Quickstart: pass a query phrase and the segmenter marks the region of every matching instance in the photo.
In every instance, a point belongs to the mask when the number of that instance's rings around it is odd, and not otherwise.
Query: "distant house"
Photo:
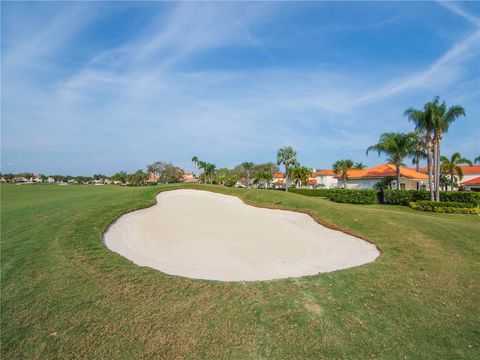
[[[480,177],[477,177],[466,181],[464,181],[459,185],[463,186],[464,190],[469,191],[475,191],[479,192],[480,190]]]
[[[283,188],[285,185],[285,175],[281,173],[276,173],[274,174],[273,175],[273,179],[271,183],[271,187],[276,189],[281,188]]]
[[[5,178],[2,176],[0,178],[0,183],[6,183],[7,182]]]
[[[157,184],[159,180],[159,175],[155,173],[151,173],[150,172],[149,177],[146,181],[147,184]]]
[[[331,170],[327,169],[323,170],[315,170],[315,168],[310,178],[308,185],[314,188],[330,189],[338,186],[338,180],[335,173]]]
[[[15,177],[14,180],[15,183],[29,183],[29,180],[24,177]]]
[[[396,188],[396,170],[395,166],[391,164],[382,164],[369,168],[360,170],[354,169],[347,170],[347,188],[356,189],[372,189],[376,183],[387,177],[391,177],[395,179],[392,183],[392,187]],[[428,176],[427,175],[408,168],[400,168],[400,189],[411,190],[426,189],[428,180]],[[342,186],[341,176],[337,178],[339,182],[339,187]]]
[[[104,184],[104,180],[102,179],[94,179],[93,182],[94,185],[102,185]]]
[[[463,174],[460,185],[463,185],[464,183],[474,179],[478,177],[480,177],[480,165],[475,165],[473,166],[459,166],[462,170]],[[428,168],[426,167],[421,167],[420,169],[419,167],[419,172],[424,174],[428,176]],[[414,168],[408,168],[411,170],[416,171],[416,169]],[[458,178],[456,175],[457,180],[458,182]],[[433,170],[432,168],[432,172],[433,174]]]
[[[113,181],[111,179],[107,178],[104,179],[104,184],[111,185],[109,184],[113,184]]]
[[[53,177],[49,176],[46,181],[46,182],[52,184],[50,183],[55,183],[55,181]]]
[[[41,183],[43,182],[42,176],[38,174],[33,174],[30,180],[30,182]]]
[[[183,175],[183,177],[181,181],[185,183],[197,183],[199,180],[194,176],[193,172],[184,172]]]

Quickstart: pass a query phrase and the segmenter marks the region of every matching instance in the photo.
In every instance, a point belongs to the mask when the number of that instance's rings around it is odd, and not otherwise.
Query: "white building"
[[[378,182],[387,177],[395,178],[392,183],[392,187],[396,189],[396,167],[391,164],[381,164],[371,168],[359,170],[355,169],[351,169],[347,171],[347,188],[354,189],[372,189]],[[408,168],[400,168],[400,189],[411,190],[426,189],[428,181],[428,176],[424,174]],[[343,187],[341,177],[338,177],[339,187]]]

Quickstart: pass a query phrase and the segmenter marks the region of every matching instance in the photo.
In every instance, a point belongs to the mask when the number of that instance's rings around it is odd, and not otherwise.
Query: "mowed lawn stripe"
[[[4,358],[204,358],[335,358],[429,359],[454,358],[475,359],[480,347],[480,305],[479,218],[473,215],[431,214],[395,206],[337,204],[324,199],[273,191],[232,189],[213,186],[195,186],[202,189],[238,196],[248,203],[256,206],[277,207],[310,212],[320,220],[363,237],[376,244],[382,254],[374,263],[341,271],[295,279],[247,283],[227,283],[187,279],[140,267],[105,248],[102,242],[102,232],[121,213],[154,204],[157,191],[172,189],[179,186],[132,188],[112,186],[33,186],[2,186],[2,265],[2,340],[1,353]]]

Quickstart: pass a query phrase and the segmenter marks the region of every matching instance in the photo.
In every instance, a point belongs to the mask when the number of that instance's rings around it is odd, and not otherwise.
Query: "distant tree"
[[[452,155],[450,159],[444,156],[441,157],[441,173],[450,178],[449,183],[452,192],[454,190],[454,186],[456,186],[455,181],[455,176],[457,176],[459,181],[461,181],[463,177],[463,171],[460,165],[463,164],[467,164],[471,166],[473,165],[472,161],[461,156],[461,155],[458,151]]]
[[[289,170],[289,175],[297,187],[308,184],[308,180],[311,173],[311,170],[306,167],[296,165],[298,166],[290,167]]]
[[[364,169],[365,167],[366,169],[366,165],[361,162],[357,162],[359,163],[355,163],[353,167],[353,169],[360,170]]]
[[[246,179],[247,187],[250,187],[251,179],[251,173],[254,168],[255,164],[252,162],[243,162],[243,163],[239,165],[243,168],[244,174]]]
[[[293,148],[289,146],[285,146],[285,147],[280,148],[277,153],[277,165],[281,165],[283,164],[285,168],[285,188],[288,193],[288,185],[289,180],[288,175],[289,171],[288,171],[290,166],[294,166],[298,164],[298,162],[296,158],[296,152]]]
[[[121,172],[116,173],[113,175],[112,176],[112,180],[122,182],[120,183],[125,183],[127,182],[127,178],[128,174],[124,171],[119,171]]]
[[[475,164],[480,163],[480,156],[477,156],[474,160],[474,162]]]
[[[211,163],[205,163],[203,168],[206,178],[211,185],[213,182],[213,177],[216,171],[216,165]]]
[[[419,130],[415,130],[415,131],[411,133],[412,139],[412,148],[408,156],[412,158],[412,163],[416,166],[416,171],[419,172],[420,168],[420,163],[421,159],[427,158],[427,154],[425,138],[426,137],[424,131]]]
[[[347,188],[348,172],[348,170],[352,169],[354,165],[353,161],[349,159],[345,159],[343,160],[339,160],[335,162],[332,166],[333,171],[336,175],[341,177],[343,186],[345,188]]]
[[[370,150],[376,151],[379,155],[383,153],[389,156],[387,160],[389,163],[395,165],[396,168],[397,190],[400,189],[400,169],[403,164],[403,160],[411,153],[413,146],[413,139],[411,134],[395,133],[385,133],[381,135],[378,143],[369,147],[366,151],[367,156]]]
[[[180,182],[183,178],[184,174],[183,170],[178,167],[174,166],[173,164],[169,163],[170,164],[166,164],[161,174],[162,183],[175,183]]]
[[[256,174],[256,175],[254,182],[258,184],[263,184],[265,189],[268,189],[269,185],[272,181],[273,180],[273,176],[271,172],[267,171],[261,171]]]

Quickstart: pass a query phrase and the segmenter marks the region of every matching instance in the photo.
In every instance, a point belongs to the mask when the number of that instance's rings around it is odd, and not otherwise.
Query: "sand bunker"
[[[361,239],[319,225],[309,215],[288,211],[257,208],[245,204],[237,197],[196,190],[177,190],[160,193],[157,197],[158,203],[152,207],[132,212],[122,216],[107,230],[104,239],[107,247],[137,264],[150,267],[169,274],[201,279],[237,281],[266,280],[311,275],[361,265],[375,260],[380,254],[375,246]]]

